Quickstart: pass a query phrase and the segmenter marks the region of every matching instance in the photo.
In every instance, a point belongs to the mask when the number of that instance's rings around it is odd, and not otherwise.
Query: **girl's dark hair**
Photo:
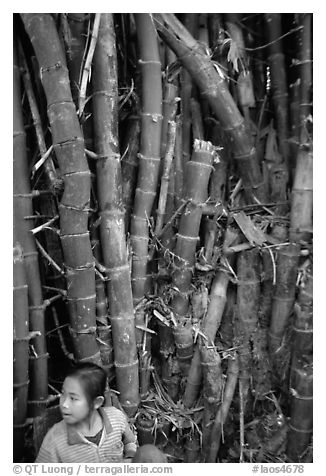
[[[96,364],[88,362],[75,363],[67,373],[66,377],[70,377],[77,378],[83,388],[86,397],[90,405],[91,406],[95,398],[99,396],[104,396],[106,385],[107,378],[105,370],[101,367]]]

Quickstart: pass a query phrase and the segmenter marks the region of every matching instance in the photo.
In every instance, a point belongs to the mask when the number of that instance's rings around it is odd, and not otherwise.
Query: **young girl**
[[[114,407],[102,407],[106,385],[106,372],[96,364],[88,363],[79,363],[68,373],[64,381],[60,401],[60,410],[62,414],[63,420],[53,426],[46,435],[43,441],[38,455],[36,459],[36,463],[91,463],[122,462],[130,459],[135,455],[137,447],[136,438],[129,426],[125,414]]]

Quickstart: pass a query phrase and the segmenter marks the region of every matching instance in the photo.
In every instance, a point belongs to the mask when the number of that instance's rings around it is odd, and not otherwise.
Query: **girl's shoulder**
[[[107,406],[109,407],[101,407],[109,417],[111,416],[117,418],[124,419],[124,414],[121,410],[116,408],[117,407],[111,406]]]
[[[115,407],[111,406],[109,407],[102,407],[102,412],[103,410],[110,423],[114,428],[118,428],[123,429],[126,425],[127,419],[125,414],[120,410]]]
[[[66,425],[64,421],[62,420],[53,425],[48,431],[44,439],[48,441],[57,440],[58,437],[67,435],[66,434]]]

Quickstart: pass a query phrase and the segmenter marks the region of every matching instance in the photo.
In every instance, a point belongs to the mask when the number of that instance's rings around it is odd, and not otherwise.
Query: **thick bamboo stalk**
[[[292,191],[290,221],[290,240],[296,242],[304,241],[305,242],[311,242],[313,222],[313,155],[312,151],[307,150],[306,147],[301,147],[298,154],[294,180]]]
[[[312,432],[313,416],[313,402],[312,398],[313,384],[312,363],[313,341],[313,279],[311,266],[309,266],[300,284],[299,295],[294,307],[293,335],[292,348],[292,363],[290,377],[290,393],[291,397],[290,410],[290,418],[289,429],[286,453],[291,461],[299,462],[301,457],[305,452],[310,442]]]
[[[299,14],[299,18],[302,24],[303,28],[300,35],[301,37],[299,42],[300,46],[299,56],[300,78],[300,115],[299,113],[300,121],[300,143],[302,144],[306,142],[309,128],[306,122],[312,111],[312,14],[310,13]]]
[[[140,121],[138,116],[130,116],[127,121],[126,132],[123,141],[121,149],[122,158],[121,161],[122,187],[123,201],[125,209],[125,232],[129,231],[130,222],[134,199],[139,161],[137,155],[139,150],[140,128]]]
[[[28,356],[29,340],[28,291],[24,266],[23,250],[18,242],[14,243],[13,258],[13,332],[14,344],[13,354],[14,358],[13,367],[13,420],[14,426],[13,439],[14,461],[18,462],[23,460],[24,450],[24,443],[25,426],[27,414],[27,405],[29,378],[28,366],[29,360]]]
[[[202,214],[201,206],[207,198],[207,190],[209,178],[211,171],[215,150],[210,142],[200,141],[195,141],[192,157],[186,166],[186,172],[184,194],[184,200],[189,202],[180,220],[175,251],[176,256],[175,267],[172,277],[172,282],[177,291],[171,302],[172,309],[179,321],[177,326],[174,331],[179,358],[185,363],[191,359],[193,346],[191,329],[188,317],[189,297],[189,292],[195,261],[195,254]]]
[[[185,295],[188,292],[195,262],[195,253],[200,223],[202,215],[201,206],[207,198],[207,190],[209,178],[212,170],[212,165],[215,152],[214,148],[210,142],[200,141],[195,141],[191,161],[187,162],[186,171],[184,193],[184,200],[189,202],[185,209],[180,220],[175,251],[176,257],[176,264],[172,279],[174,285],[178,288],[178,292],[172,301],[172,310],[179,316],[186,316],[188,309],[188,296]]]
[[[274,114],[276,121],[276,126],[279,144],[279,148],[286,165],[288,166],[289,156],[289,145],[288,141],[289,137],[288,99],[287,79],[285,61],[285,57],[282,48],[282,43],[280,39],[282,32],[281,18],[282,14],[278,13],[265,13],[266,38],[269,45],[269,50],[268,61],[270,68],[272,97],[274,109]]]
[[[235,331],[236,337],[236,342],[240,345],[239,354],[239,377],[242,382],[244,408],[245,408],[249,390],[250,384],[252,361],[253,356],[250,350],[250,342],[255,332],[258,322],[258,315],[260,299],[260,257],[258,247],[253,249],[240,252],[237,258],[237,275],[238,279],[237,286],[237,311]]]
[[[287,323],[294,304],[300,249],[299,245],[295,243],[290,243],[279,248],[276,263],[276,277],[275,292],[273,298],[271,319],[269,331],[269,351],[273,359],[281,345]]]
[[[44,309],[40,274],[35,239],[31,231],[34,226],[33,220],[25,218],[33,216],[33,210],[31,189],[29,181],[26,147],[26,139],[21,106],[20,83],[20,76],[16,58],[16,53],[14,48],[14,92],[13,117],[14,155],[13,172],[14,180],[13,184],[14,204],[14,225],[16,229],[16,235],[23,249],[24,257],[24,263],[28,288],[29,316],[30,330],[40,332],[31,342],[36,353],[30,360],[31,385],[29,391],[29,398],[32,416],[36,416],[43,413],[48,396],[47,379],[48,381],[47,361],[48,357],[45,336]]]
[[[208,348],[208,345],[201,340],[201,345],[199,345],[201,364],[203,375],[203,388],[204,408],[202,428],[203,434],[202,444],[204,457],[207,461],[209,453],[209,445],[211,432],[214,421],[222,400],[223,376],[222,374],[221,361],[219,354],[214,347]]]
[[[230,406],[232,402],[236,386],[238,380],[239,368],[238,358],[236,354],[234,356],[230,356],[228,360],[228,365],[226,385],[225,386],[222,399],[223,400],[222,404],[216,414],[216,415],[211,432],[209,452],[206,462],[211,463],[215,463],[216,461],[220,445],[220,441],[223,429],[223,425],[225,424],[228,414]]]
[[[290,407],[290,415],[289,429],[286,452],[288,457],[291,462],[300,462],[301,458],[305,452],[310,442],[313,428],[313,376],[312,363],[300,358],[295,358],[292,364],[290,383],[291,400]]]
[[[58,161],[61,174],[64,180],[64,192],[59,208],[61,237],[61,241],[67,274],[67,295],[71,332],[74,346],[75,358],[79,360],[90,360],[99,362],[100,357],[95,335],[96,331],[95,313],[96,299],[95,291],[94,262],[87,226],[90,195],[90,175],[84,151],[84,143],[71,93],[69,80],[64,53],[62,49],[54,21],[50,14],[21,14],[27,32],[30,38],[38,60],[42,82],[47,99],[47,111],[52,134],[53,144]]]
[[[89,14],[81,13],[68,13],[67,17],[69,28],[69,43],[67,46],[67,62],[71,87],[72,97],[77,108],[78,106],[79,95],[82,73],[82,65],[84,59],[87,34],[86,23],[87,18],[89,18]]]
[[[179,114],[176,119],[177,128],[176,129],[175,155],[174,159],[175,168],[174,166],[175,182],[175,204],[177,209],[182,204],[183,184],[184,170],[182,156],[182,126],[181,117]]]
[[[201,115],[201,111],[199,102],[193,97],[191,98],[190,99],[190,106],[192,122],[192,127],[193,139],[203,140],[205,139],[204,134],[204,128],[202,119]]]
[[[276,255],[272,248],[262,248],[262,264],[261,293],[259,313],[259,324],[262,329],[269,329],[272,310],[272,305],[274,289],[276,277]],[[288,241],[288,228],[281,223],[275,223],[272,230],[271,235],[272,237],[277,239],[280,243]]]
[[[292,347],[292,352],[299,355],[312,355],[313,347],[313,280],[312,267],[309,267],[303,280],[300,285],[299,295],[297,301],[294,306],[293,336]]]
[[[248,200],[253,201],[255,195],[260,201],[265,201],[265,192],[262,175],[250,133],[246,129],[245,123],[224,81],[217,72],[211,60],[203,51],[201,47],[173,14],[155,14],[154,17],[157,30],[170,47],[174,51],[181,62],[188,70],[197,84],[202,95],[206,97],[212,109],[218,118],[222,126],[227,132],[232,144],[234,155]]]
[[[190,101],[193,84],[191,76],[187,70],[184,67],[181,72],[180,79],[181,90],[180,91],[181,100],[182,130],[182,160],[184,167],[191,157],[191,122]],[[186,13],[185,12],[183,22],[186,28],[195,38],[197,34],[197,25],[198,15],[194,13]]]
[[[156,192],[160,167],[161,129],[162,117],[162,100],[161,67],[156,33],[151,14],[135,14],[135,18],[140,56],[140,64],[142,76],[142,101],[140,151],[139,156],[140,160],[133,212],[130,229],[132,250],[132,285],[134,305],[138,304],[143,299],[146,290],[149,234],[148,221],[151,215]],[[136,324],[144,324],[144,317],[142,313],[136,313]]]
[[[167,134],[167,143],[165,149],[165,153],[162,176],[161,177],[161,183],[158,206],[157,211],[157,215],[154,233],[157,236],[161,232],[163,225],[167,202],[168,190],[170,179],[172,163],[174,152],[175,141],[176,135],[176,124],[172,119],[169,123],[169,126]]]
[[[42,123],[31,81],[31,79],[26,62],[24,60],[24,74],[23,72],[24,87],[27,95],[35,129],[36,136],[39,150],[41,157],[44,157],[47,152],[47,149],[42,129]],[[58,182],[57,174],[51,157],[48,157],[44,163],[44,169],[50,186],[54,189]]]
[[[112,14],[102,14],[100,24],[98,40],[94,55],[93,78],[94,125],[97,160],[97,186],[101,220],[100,229],[103,257],[108,277],[108,294],[116,373],[117,385],[122,405],[128,415],[134,415],[137,409],[139,401],[139,388],[138,365],[130,273],[127,257],[124,223],[124,211],[122,195],[122,186],[118,134],[118,85],[115,34]]]

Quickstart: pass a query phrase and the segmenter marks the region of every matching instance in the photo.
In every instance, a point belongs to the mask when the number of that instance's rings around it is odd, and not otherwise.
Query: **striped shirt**
[[[67,425],[64,420],[57,423],[49,430],[44,439],[35,462],[38,463],[100,463],[113,462],[117,463],[122,462],[124,457],[131,457],[135,454],[137,447],[137,440],[130,428],[126,417],[124,413],[114,407],[103,407],[98,409],[103,421],[103,429],[101,438],[98,445],[89,441],[89,440],[75,429],[74,425]]]

